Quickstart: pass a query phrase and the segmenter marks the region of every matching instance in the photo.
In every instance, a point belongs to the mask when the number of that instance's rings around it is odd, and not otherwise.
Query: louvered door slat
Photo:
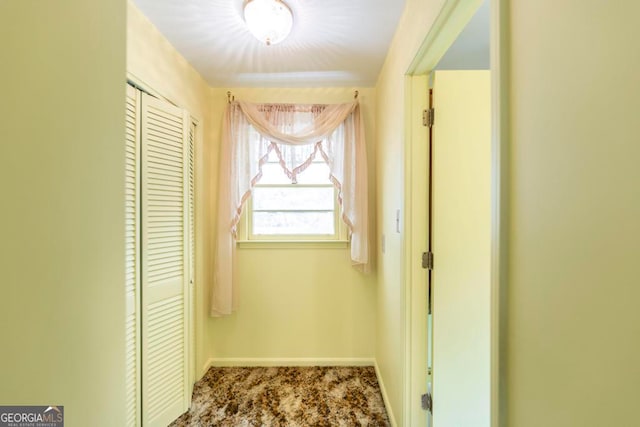
[[[192,123],[189,130],[188,149],[188,190],[189,212],[189,225],[190,259],[190,277],[192,281],[195,276],[195,129],[196,131],[195,124]]]
[[[140,237],[139,222],[139,181],[140,95],[138,91],[131,86],[127,84],[126,101],[125,169],[125,286],[126,308],[125,322],[126,376],[126,427],[135,427],[140,426],[141,416],[140,342],[139,329],[140,325],[139,262]]]
[[[175,161],[175,156],[181,154],[178,149],[174,150],[167,146],[164,141],[155,141],[151,139],[149,140],[159,146],[154,147],[149,150],[149,155],[152,160],[160,160],[160,162],[156,162],[153,166],[156,166],[164,168],[171,165],[176,172],[182,167],[181,163]]]
[[[190,301],[193,301],[195,297],[195,280],[196,276],[195,271],[195,236],[196,232],[195,227],[195,177],[196,133],[197,128],[195,123],[191,122],[189,130],[188,147],[188,178],[189,222],[189,285]],[[190,350],[195,353],[195,333],[194,328],[190,328]],[[189,372],[190,378],[195,378],[195,365],[191,364]],[[193,325],[194,308],[189,311],[190,319],[190,324]],[[188,394],[189,406],[191,403],[191,394]]]
[[[152,246],[157,251],[154,253],[167,253],[171,250],[170,248],[174,245],[176,241],[181,241],[181,236],[177,236],[175,237],[156,238],[157,242]],[[167,252],[163,252],[164,249],[167,249]]]
[[[127,369],[126,396],[127,396],[126,415],[127,426],[136,426],[137,424],[138,415],[136,401],[138,400],[139,390],[136,383],[135,378],[136,373],[134,367],[136,366],[138,359],[134,352],[127,351],[126,363]],[[134,327],[127,327],[126,332],[126,343],[135,342],[136,338],[135,315],[125,317],[127,325],[134,325]],[[133,380],[130,380],[129,376],[133,376]]]
[[[148,140],[163,145],[154,147],[152,151],[156,151],[161,150],[181,154],[181,147],[174,145],[171,138],[163,135],[158,134],[157,130],[155,131],[150,131],[148,135]]]
[[[178,175],[182,173],[182,165],[180,164],[172,165],[165,163],[163,159],[154,159],[152,155],[149,159],[150,168],[154,169],[156,172],[175,175],[178,174]]]
[[[187,385],[186,358],[186,329],[187,325],[185,291],[189,269],[187,216],[188,200],[185,191],[185,183],[188,178],[185,157],[187,142],[187,121],[183,111],[165,102],[143,94],[142,105],[142,273],[142,326],[143,352],[142,356],[143,426],[166,426],[187,409],[186,389]]]
[[[182,132],[183,118],[176,116],[173,112],[169,112],[165,113],[162,109],[156,109],[154,110],[149,110],[147,115],[151,118],[153,122],[149,126],[150,129],[155,129],[162,128],[166,130],[165,134],[166,133],[172,134],[178,138],[182,137]]]

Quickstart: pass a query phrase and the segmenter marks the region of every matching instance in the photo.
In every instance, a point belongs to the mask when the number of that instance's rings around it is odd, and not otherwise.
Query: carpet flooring
[[[370,367],[267,367],[245,368],[241,367],[221,368],[212,367],[194,386],[192,408],[172,423],[169,427],[207,427],[211,426],[230,427],[330,427],[337,426],[350,427],[354,426],[385,427],[390,425],[385,409],[374,369]]]

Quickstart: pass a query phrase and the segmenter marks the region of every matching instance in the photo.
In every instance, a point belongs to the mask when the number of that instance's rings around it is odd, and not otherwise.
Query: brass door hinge
[[[431,128],[434,124],[434,114],[435,116],[434,108],[428,108],[430,109],[425,109],[423,112],[423,126]]]
[[[430,270],[433,270],[434,266],[434,257],[433,252],[424,252],[422,255],[422,268]]]
[[[421,403],[422,409],[427,411],[431,413],[433,413],[433,404],[432,397],[431,393],[426,393],[421,396]]]

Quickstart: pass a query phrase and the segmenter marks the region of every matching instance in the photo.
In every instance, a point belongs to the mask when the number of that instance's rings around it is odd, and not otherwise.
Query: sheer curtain
[[[219,170],[219,190],[216,251],[213,288],[211,295],[211,316],[228,315],[237,308],[236,263],[236,249],[237,227],[244,203],[248,198],[254,185],[260,180],[262,167],[271,152],[275,152],[285,173],[295,182],[296,176],[310,164],[316,154],[320,154],[329,167],[331,180],[337,189],[341,216],[348,228],[351,239],[351,259],[354,267],[368,273],[369,265],[367,168],[364,130],[358,100],[350,103],[321,105],[283,104],[254,104],[238,101],[228,104],[224,117],[222,146]]]

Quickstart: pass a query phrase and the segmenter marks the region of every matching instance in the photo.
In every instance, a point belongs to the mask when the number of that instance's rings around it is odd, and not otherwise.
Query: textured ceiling
[[[291,35],[278,45],[267,46],[255,39],[247,29],[242,16],[243,0],[133,0],[137,6],[172,44],[205,78],[214,87],[374,86],[404,6],[405,0],[285,0],[295,16]]]

